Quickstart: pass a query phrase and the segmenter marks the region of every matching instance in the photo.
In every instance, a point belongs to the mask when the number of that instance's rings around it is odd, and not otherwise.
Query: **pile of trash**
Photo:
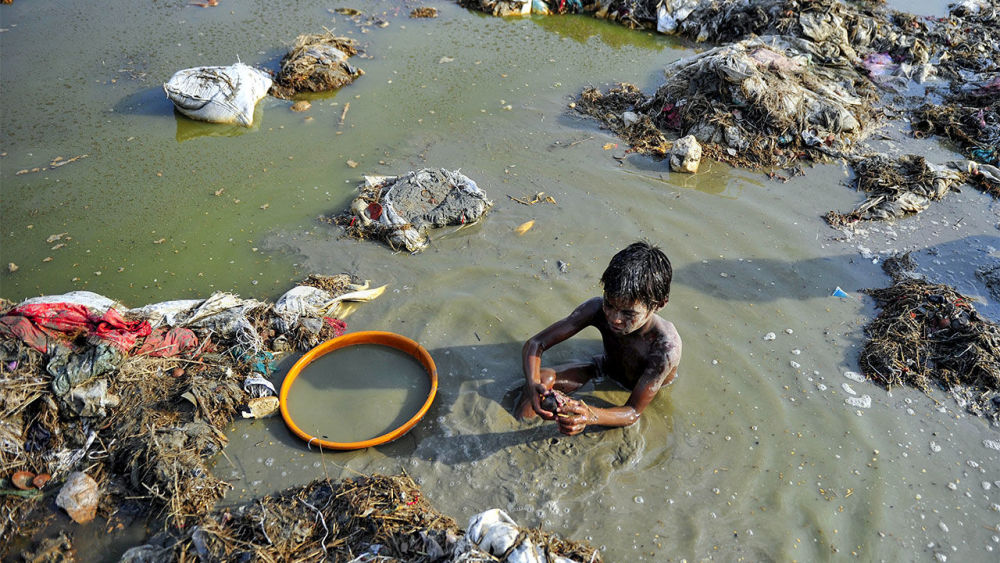
[[[856,188],[868,195],[867,200],[847,215],[832,210],[825,215],[826,221],[833,226],[842,227],[863,220],[892,219],[923,211],[929,206],[932,200],[939,200],[966,180],[968,176],[950,167],[929,163],[920,155],[906,155],[894,158],[885,154],[876,154],[854,160],[852,164],[856,174]]]
[[[533,529],[521,528],[503,512],[494,508],[470,519],[467,533],[463,534],[453,519],[436,511],[409,476],[374,475],[345,480],[339,483],[320,480],[260,499],[235,511],[225,510],[207,517],[194,529],[175,529],[159,533],[147,544],[129,549],[122,558],[123,562],[211,561],[260,559],[270,561],[404,561],[417,563],[443,561],[467,562],[545,563],[602,562],[600,551],[584,543],[563,540],[552,534]]]
[[[946,98],[942,104],[925,104],[913,112],[912,129],[920,135],[940,135],[954,142],[971,158],[988,165],[1000,166],[1000,68],[992,79],[964,85]],[[1000,191],[991,193],[996,197],[1000,196]]]
[[[318,92],[336,89],[352,82],[365,73],[349,63],[348,58],[358,53],[355,40],[327,34],[307,34],[298,36],[291,51],[282,58],[279,72],[274,80],[268,72],[238,62],[230,66],[207,66],[184,69],[176,72],[163,86],[166,95],[180,113],[192,119],[213,123],[252,126],[257,103],[268,94],[279,98],[288,99],[301,92]]]
[[[224,429],[240,413],[260,412],[246,406],[267,397],[276,409],[275,388],[269,380],[275,355],[295,349],[302,350],[345,332],[346,302],[375,299],[384,289],[355,284],[349,276],[311,276],[272,304],[217,291],[206,299],[170,301],[131,309],[101,295],[84,291],[29,299],[17,305],[4,300],[0,308],[0,480],[0,537],[30,535],[49,518],[48,507],[39,501],[47,492],[59,490],[59,504],[79,523],[101,516],[134,517],[150,510],[177,526],[206,513],[230,486],[212,475],[207,463],[228,443]]]
[[[877,114],[873,104],[875,93],[869,82],[851,67],[818,64],[816,44],[792,37],[770,36],[750,39],[710,50],[674,63],[665,69],[666,81],[652,96],[644,96],[632,85],[621,85],[604,95],[593,89],[585,90],[576,104],[577,110],[601,119],[607,126],[627,139],[636,153],[659,155],[665,146],[661,131],[678,136],[693,135],[702,145],[707,155],[718,160],[749,168],[781,166],[802,158],[819,158],[849,154],[854,144],[866,136]],[[608,108],[629,110],[609,112]]]
[[[394,249],[403,248],[412,253],[421,251],[429,245],[428,231],[433,227],[458,225],[463,228],[478,222],[494,204],[473,180],[457,171],[450,171],[442,168],[412,171],[402,176],[366,176],[359,188],[360,193],[352,202],[348,212],[326,220],[344,227],[348,234],[356,238],[372,238],[384,241]]]
[[[270,90],[271,95],[279,98],[288,99],[301,92],[319,92],[337,89],[352,82],[365,73],[360,69],[355,67],[348,62],[349,57],[357,54],[356,41],[348,38],[337,37],[329,32],[325,34],[313,34],[301,35],[297,38],[291,51],[282,58],[279,71]]]
[[[969,298],[958,293],[950,286],[930,283],[912,273],[912,261],[908,254],[886,260],[882,266],[893,278],[893,285],[887,288],[865,290],[876,302],[881,311],[864,329],[867,338],[859,362],[866,376],[889,389],[904,384],[918,388],[927,393],[936,385],[950,392],[962,406],[970,412],[1000,424],[1000,326],[979,315]]]
[[[500,17],[528,15],[532,13],[532,8],[533,0],[458,0],[459,5]]]

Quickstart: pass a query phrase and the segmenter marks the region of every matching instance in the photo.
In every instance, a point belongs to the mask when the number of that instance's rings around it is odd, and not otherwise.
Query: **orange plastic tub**
[[[418,343],[406,337],[391,332],[373,331],[364,331],[344,335],[324,342],[312,349],[296,362],[286,376],[280,390],[279,397],[280,412],[286,424],[293,433],[304,440],[310,445],[318,445],[323,448],[337,450],[351,450],[371,447],[392,441],[409,431],[426,413],[434,400],[438,384],[438,377],[435,364],[429,353]],[[384,434],[367,440],[354,442],[333,442],[308,434],[296,425],[287,406],[287,398],[288,392],[295,380],[305,367],[320,357],[335,350],[358,344],[373,344],[391,347],[410,355],[422,365],[429,377],[430,388],[426,399],[416,414],[400,426]]]

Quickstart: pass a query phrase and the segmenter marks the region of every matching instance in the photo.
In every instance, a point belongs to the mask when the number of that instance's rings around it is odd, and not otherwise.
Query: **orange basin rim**
[[[323,448],[337,450],[351,450],[371,447],[392,441],[409,431],[428,411],[436,394],[438,383],[436,367],[429,353],[418,343],[406,337],[391,332],[375,331],[363,331],[348,334],[323,342],[309,351],[296,362],[286,376],[280,390],[279,397],[280,412],[286,424],[293,433],[311,445],[318,445]],[[367,440],[354,442],[332,442],[309,434],[297,426],[290,413],[287,404],[287,395],[296,378],[311,363],[320,357],[335,350],[357,344],[373,344],[392,347],[410,355],[422,365],[428,375],[430,382],[430,388],[427,398],[416,414],[400,426],[384,434]]]

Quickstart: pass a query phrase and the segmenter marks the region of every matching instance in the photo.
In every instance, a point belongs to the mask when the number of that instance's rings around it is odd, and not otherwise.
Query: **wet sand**
[[[864,198],[845,186],[847,171],[838,164],[818,166],[786,183],[709,162],[694,177],[669,173],[664,163],[625,153],[619,140],[566,108],[583,87],[627,80],[648,91],[660,83],[663,66],[695,51],[671,39],[580,16],[499,20],[441,3],[437,20],[410,20],[395,3],[362,2],[352,7],[385,14],[390,26],[362,28],[318,2],[204,9],[157,3],[107,2],[85,9],[45,1],[2,6],[2,179],[3,258],[21,269],[0,274],[3,297],[14,300],[87,288],[133,306],[230,290],[245,296],[275,297],[308,273],[352,272],[390,290],[348,318],[349,330],[391,330],[417,340],[432,353],[441,377],[439,396],[425,419],[401,440],[375,449],[338,453],[310,451],[276,419],[236,422],[215,471],[235,485],[226,505],[325,476],[406,470],[440,510],[461,522],[489,507],[505,508],[518,522],[604,545],[606,560],[765,560],[914,559],[989,560],[997,554],[1000,453],[983,445],[998,434],[941,393],[928,397],[911,389],[885,390],[843,376],[856,370],[862,327],[875,311],[858,289],[889,285],[878,263],[890,251],[911,250],[922,271],[979,299],[978,310],[997,320],[998,305],[971,272],[997,258],[999,209],[989,198],[967,187],[922,214],[848,237],[821,221],[826,210],[849,210]],[[675,323],[685,342],[679,378],[632,427],[561,438],[551,424],[516,422],[509,413],[521,376],[519,348],[524,340],[600,290],[597,280],[613,253],[639,237],[664,247],[676,270],[671,302],[661,314]],[[181,67],[234,62],[274,65],[298,33],[321,31],[321,25],[364,42],[363,78],[334,95],[310,96],[313,108],[302,115],[275,98],[260,102],[256,127],[246,131],[200,128],[173,114],[159,84]],[[397,254],[375,243],[347,240],[315,217],[346,208],[362,173],[393,174],[424,166],[461,167],[498,205],[474,228],[437,233],[423,255]],[[920,152],[936,163],[958,157],[932,140],[913,142],[896,125],[877,147]],[[596,332],[581,335],[545,354],[546,362],[589,356],[600,346]],[[587,401],[620,404],[628,394],[610,383],[582,390]],[[115,554],[114,536],[75,535],[82,552]],[[15,171],[84,153],[89,157],[56,169],[17,176]],[[848,406],[845,386],[873,400],[868,410]],[[511,200],[544,192],[557,202],[525,206]],[[28,39],[63,29],[41,53]],[[278,385],[295,358],[289,356],[272,379]],[[845,300],[829,297],[837,285],[853,296]],[[514,228],[534,218],[534,228],[519,236]],[[63,248],[45,239],[66,232]]]

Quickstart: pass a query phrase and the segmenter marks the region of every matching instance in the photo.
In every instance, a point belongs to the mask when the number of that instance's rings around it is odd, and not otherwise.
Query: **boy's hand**
[[[555,412],[545,410],[541,405],[541,401],[543,396],[548,393],[548,389],[541,383],[537,383],[531,386],[531,402],[533,410],[544,420],[555,420],[557,417]]]
[[[557,420],[560,432],[566,435],[575,435],[583,432],[588,423],[594,422],[594,412],[582,401],[569,398],[561,408]]]

